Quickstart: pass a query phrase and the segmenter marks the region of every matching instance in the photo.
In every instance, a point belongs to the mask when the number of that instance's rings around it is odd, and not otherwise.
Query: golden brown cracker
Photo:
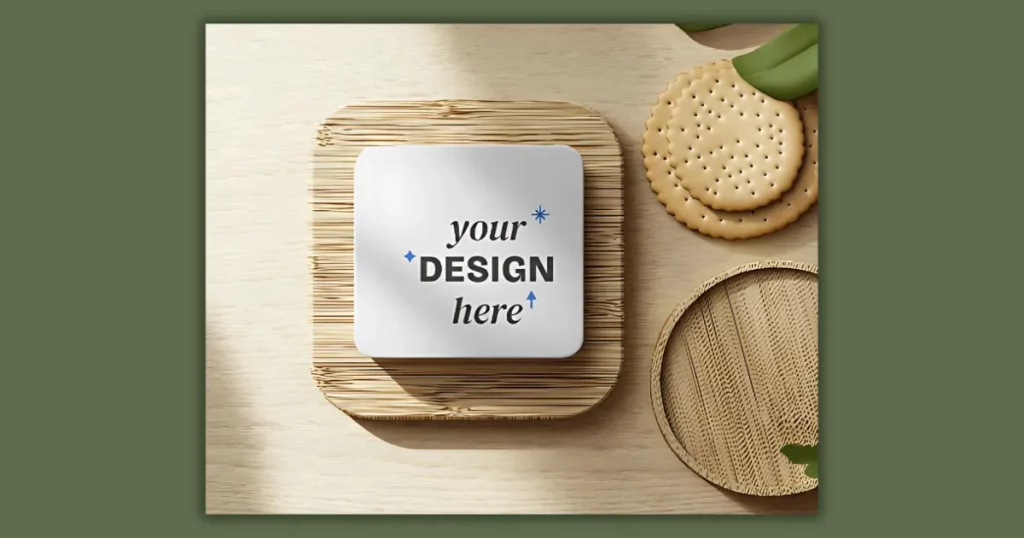
[[[734,211],[754,210],[778,199],[781,194],[791,188],[800,168],[804,151],[803,131],[799,111],[791,104],[768,97],[745,82],[730,66],[704,72],[682,89],[667,127],[670,162],[682,184],[693,196],[712,209]]]
[[[710,208],[691,196],[681,184],[670,163],[668,138],[665,130],[671,115],[671,108],[689,82],[706,70],[719,68],[724,64],[732,65],[727,59],[698,67],[677,77],[659,97],[646,124],[642,148],[647,176],[658,199],[675,219],[689,228],[711,237],[730,239],[752,238],[776,231],[792,223],[818,201],[818,118],[816,93],[800,99],[795,103],[800,112],[804,131],[805,151],[803,164],[792,187],[781,195],[778,200],[755,210],[741,212],[719,211]]]

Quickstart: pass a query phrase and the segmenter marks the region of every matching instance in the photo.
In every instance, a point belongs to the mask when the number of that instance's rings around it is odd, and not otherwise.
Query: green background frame
[[[1012,11],[975,24],[966,9],[981,10],[977,1],[925,12],[910,3],[734,0],[587,2],[572,6],[546,0],[421,2],[376,0],[342,7],[338,1],[211,1],[5,2],[0,9],[0,39],[3,151],[0,161],[4,330],[0,343],[4,464],[0,487],[7,492],[0,528],[13,527],[13,537],[94,531],[109,536],[337,536],[345,532],[427,536],[521,535],[545,528],[594,536],[659,535],[822,536],[935,531],[974,533],[1016,512],[1012,494],[1020,492],[1006,470],[1019,451],[1016,444],[995,440],[1017,420],[1021,352],[1016,342],[1020,294],[1004,284],[1019,273],[1019,237],[996,237],[1021,229],[1014,207],[1020,200],[1019,131],[998,104],[1020,102],[1017,85],[1004,80],[1020,62],[995,56],[1016,47]],[[389,517],[204,516],[204,22],[672,22],[709,20],[718,16],[737,22],[821,22],[821,105],[825,136],[820,205],[822,482],[818,515],[749,517]],[[965,201],[977,184],[999,190],[987,205]]]

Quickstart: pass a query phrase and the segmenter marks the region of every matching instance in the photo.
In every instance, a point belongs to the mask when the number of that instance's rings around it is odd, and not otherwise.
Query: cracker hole
[[[720,219],[720,223],[724,223],[725,221],[724,219]]]
[[[705,220],[706,218],[706,216],[704,215],[701,216],[702,220]]]
[[[805,194],[806,193],[809,193],[809,189],[804,189]]]
[[[815,160],[813,161],[812,162],[813,165],[817,165],[819,163]]]
[[[768,222],[768,219],[767,218],[763,218],[763,222]]]
[[[771,188],[774,188],[775,186],[774,182],[773,184],[772,182],[770,185]]]
[[[789,202],[786,203],[787,206],[790,206],[793,205]]]

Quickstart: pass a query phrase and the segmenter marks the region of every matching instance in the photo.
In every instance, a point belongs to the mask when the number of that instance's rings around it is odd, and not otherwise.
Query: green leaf
[[[818,462],[814,462],[807,465],[805,469],[805,474],[809,477],[814,479],[818,479]]]
[[[681,23],[675,25],[686,32],[700,32],[710,30],[729,25],[728,23],[696,23],[690,24]]]
[[[771,40],[751,52],[733,58],[732,63],[738,75],[753,87],[774,99],[786,101],[793,100],[816,91],[818,86],[818,25],[809,23],[795,24]]]
[[[817,445],[812,446],[797,444],[791,444],[784,446],[781,450],[782,454],[786,456],[792,464],[805,464],[816,463],[818,459],[817,450]]]

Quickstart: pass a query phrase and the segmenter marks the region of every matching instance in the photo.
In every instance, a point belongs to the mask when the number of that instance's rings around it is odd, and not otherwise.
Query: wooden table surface
[[[725,28],[692,38],[672,25],[586,26],[440,26],[210,25],[206,33],[206,505],[208,513],[338,514],[343,513],[800,513],[817,511],[817,492],[783,498],[757,498],[728,493],[705,482],[676,458],[661,436],[652,411],[648,383],[653,346],[666,316],[692,289],[715,274],[745,262],[772,258],[817,263],[817,208],[786,229],[761,239],[733,242],[706,238],[676,223],[658,203],[645,178],[640,147],[644,122],[659,93],[680,72],[695,64],[733,56],[778,33],[779,26],[761,25]],[[626,357],[619,384],[602,404],[578,418],[554,422],[442,423],[355,422],[324,399],[310,376],[311,348],[308,205],[312,146],[319,122],[337,107],[360,100],[444,98],[569,100],[597,109],[614,128],[624,151],[626,194]]]

